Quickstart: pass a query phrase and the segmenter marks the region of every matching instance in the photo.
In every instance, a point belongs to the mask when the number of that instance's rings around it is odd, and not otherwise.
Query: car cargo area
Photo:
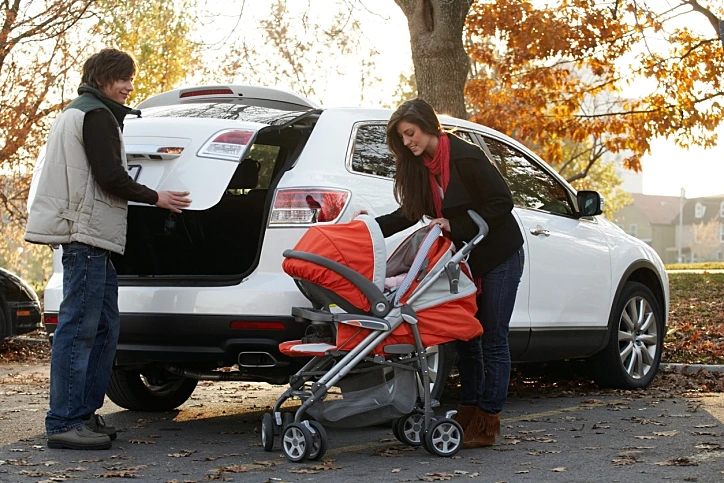
[[[218,203],[206,210],[185,210],[179,214],[151,206],[133,204],[129,205],[126,251],[124,255],[113,254],[112,259],[121,283],[138,282],[145,278],[151,279],[183,277],[186,281],[213,276],[242,276],[252,270],[260,252],[274,188],[283,172],[291,166],[303,147],[313,127],[311,120],[305,123],[265,128],[259,133],[243,159],[238,165]],[[190,196],[193,200],[193,189]]]

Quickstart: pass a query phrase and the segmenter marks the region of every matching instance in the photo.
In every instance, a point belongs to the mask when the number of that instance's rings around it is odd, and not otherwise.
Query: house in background
[[[680,207],[680,197],[648,195],[638,193],[632,193],[633,202],[614,213],[613,221],[627,233],[649,244],[659,255],[665,263],[677,263],[678,250],[676,245],[677,223]]]
[[[681,243],[684,261],[724,261],[724,194],[716,196],[687,199],[683,211],[683,227]]]
[[[688,199],[668,196],[645,195],[638,193],[632,193],[633,203],[615,212],[612,220],[627,233],[642,240],[651,246],[666,264],[681,262],[720,261],[724,259],[724,195]],[[683,216],[680,223],[680,211]]]

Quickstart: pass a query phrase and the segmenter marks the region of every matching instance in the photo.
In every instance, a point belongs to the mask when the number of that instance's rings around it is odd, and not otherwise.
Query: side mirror
[[[578,217],[583,217],[599,215],[603,212],[604,206],[604,199],[597,191],[582,190],[577,192],[578,212]]]

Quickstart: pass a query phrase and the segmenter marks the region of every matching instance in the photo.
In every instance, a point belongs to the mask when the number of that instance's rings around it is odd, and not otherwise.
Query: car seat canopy
[[[347,224],[334,224],[311,226],[295,247],[295,251],[311,253],[328,259],[355,270],[375,285],[382,292],[386,271],[386,249],[383,234],[373,217],[363,215]],[[289,275],[325,288],[363,312],[370,312],[370,301],[350,280],[335,272],[315,263],[295,258],[285,258],[282,268]]]

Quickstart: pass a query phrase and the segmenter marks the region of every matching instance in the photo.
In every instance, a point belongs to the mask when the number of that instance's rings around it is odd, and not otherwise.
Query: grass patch
[[[689,263],[669,264],[665,265],[666,270],[724,270],[724,262],[701,262],[699,263]]]
[[[663,361],[670,362],[713,364],[724,364],[724,274],[705,273],[701,274],[683,273],[669,275],[670,289],[670,307],[667,333],[664,342]]]

